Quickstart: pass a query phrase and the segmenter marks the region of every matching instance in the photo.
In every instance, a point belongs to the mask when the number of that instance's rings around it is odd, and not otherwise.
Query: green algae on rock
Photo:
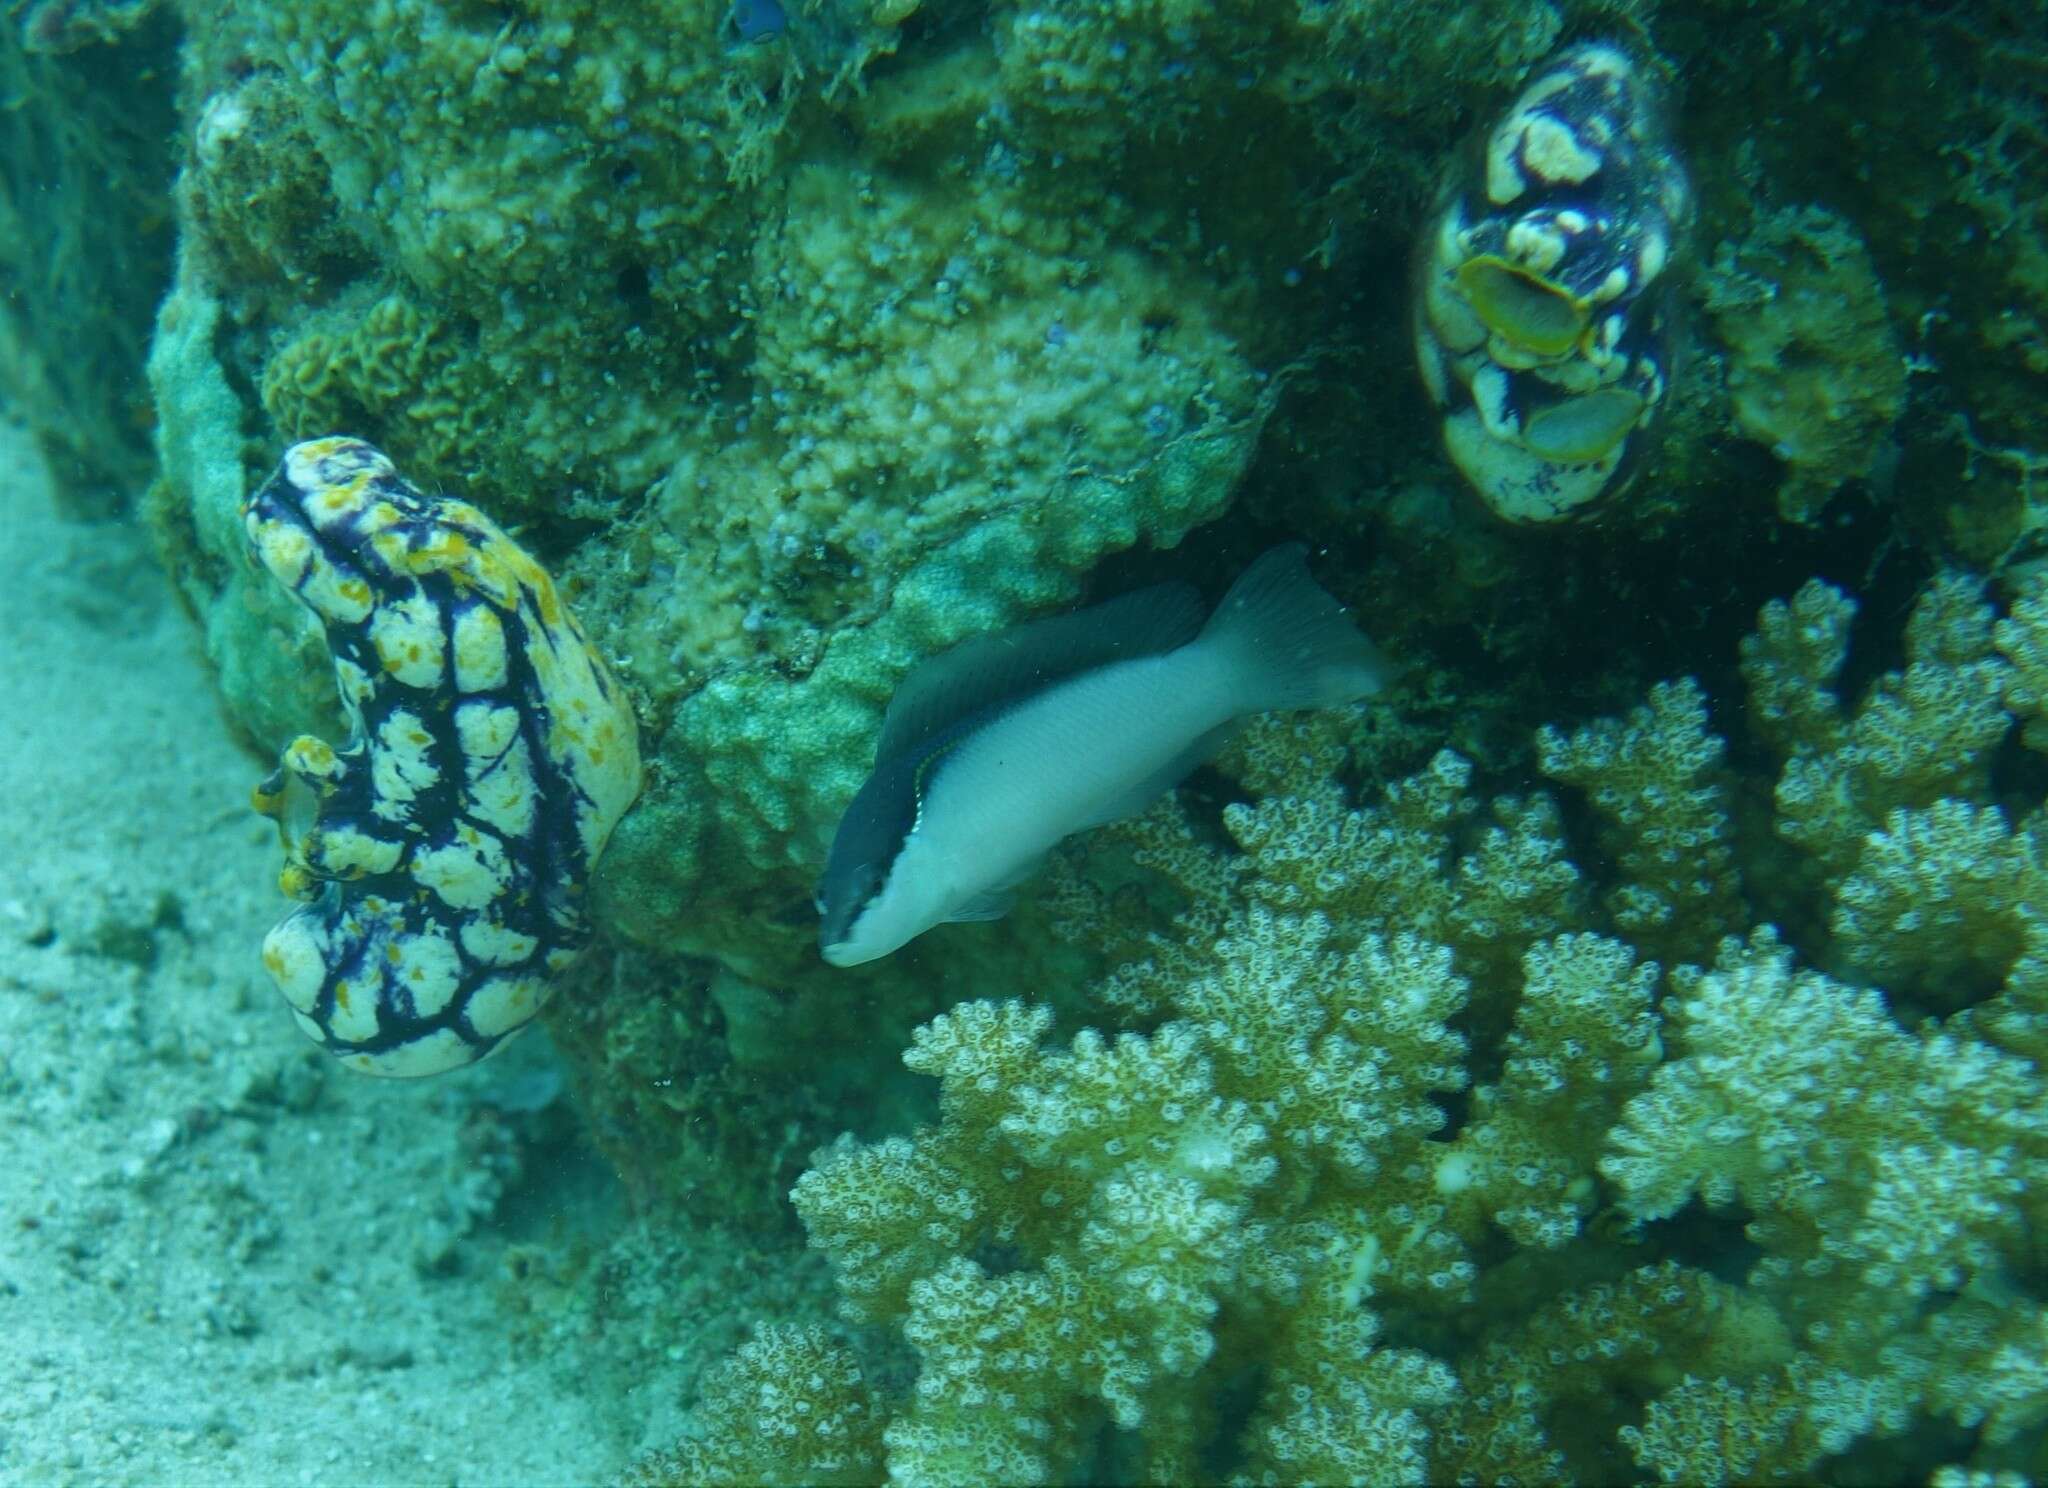
[[[179,37],[168,15],[151,15],[153,0],[54,2],[9,6],[0,20],[0,277],[0,399],[29,426],[67,513],[78,520],[104,520],[132,511],[150,477],[150,402],[142,374],[154,305],[170,278],[177,224],[168,193],[177,168],[173,87]]]

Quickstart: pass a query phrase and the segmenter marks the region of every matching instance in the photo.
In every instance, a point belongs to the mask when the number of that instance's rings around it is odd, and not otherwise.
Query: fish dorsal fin
[[[1197,592],[1190,585],[1170,583],[1134,592],[1079,611],[1047,618],[967,641],[915,665],[892,697],[878,741],[875,758],[877,767],[916,750],[970,716],[1032,694],[1061,679],[1117,661],[1164,653],[1195,639],[1205,615]]]

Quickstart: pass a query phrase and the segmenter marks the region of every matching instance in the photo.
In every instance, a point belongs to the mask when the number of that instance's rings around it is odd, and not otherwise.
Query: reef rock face
[[[237,429],[212,429],[214,468],[249,434],[258,447],[341,432],[373,441],[416,478],[479,493],[558,569],[642,709],[656,763],[646,806],[614,851],[612,913],[654,943],[785,961],[801,941],[762,914],[799,902],[889,691],[919,654],[1076,598],[1098,562],[1134,547],[1166,547],[1231,507],[1284,376],[1356,302],[1390,310],[1390,285],[1361,295],[1357,254],[1382,206],[1417,194],[1458,94],[1485,96],[1551,43],[1560,20],[1550,7],[1484,6],[1442,28],[1366,5],[1040,10],[828,4],[728,15],[715,6],[549,4],[518,13],[393,0],[380,6],[231,4],[189,18],[183,259],[164,334],[200,317],[216,329],[180,366],[159,357],[158,398],[181,433],[155,512],[187,595],[208,620],[232,711],[266,745],[289,726],[250,663],[247,609],[184,435],[207,387],[232,391]],[[291,618],[260,598],[264,636],[296,635]],[[1345,82],[1343,59],[1372,60],[1367,90]]]
[[[217,669],[230,718],[262,750],[338,725],[316,629],[242,561],[238,509],[293,440],[342,434],[374,443],[421,486],[474,495],[556,576],[639,715],[649,780],[592,883],[594,921],[658,954],[708,954],[739,981],[823,1010],[845,1001],[811,951],[810,888],[893,688],[918,659],[966,638],[1154,577],[1219,582],[1274,535],[1307,537],[1366,628],[1413,667],[1411,691],[1382,711],[1388,771],[1413,768],[1446,743],[1490,767],[1521,768],[1534,725],[1582,710],[1626,708],[1660,678],[1702,666],[1700,615],[1729,655],[1737,620],[1820,569],[1853,584],[1880,550],[2013,565],[2029,557],[2038,519],[2048,238],[2026,171],[2027,95],[1976,64],[1988,47],[2024,76],[2030,30],[1853,5],[1679,8],[1556,0],[1486,0],[1426,10],[1365,0],[1265,4],[657,3],[235,2],[181,10],[180,144],[178,269],[157,319],[150,363],[160,469],[144,509]],[[1417,287],[1409,260],[1438,182],[1570,56],[1625,54],[1632,99],[1658,97],[1647,160],[1685,159],[1695,245],[1654,274],[1657,442],[1605,414],[1647,398],[1567,399],[1581,414],[1544,455],[1612,462],[1571,531],[1514,528],[1475,500],[1439,443],[1409,344]],[[935,938],[936,965],[1051,955],[1013,926]],[[1500,270],[1472,285],[1526,310],[1529,275]]]
[[[2036,523],[2032,453],[2014,388],[2046,375],[2027,329],[2048,303],[2028,266],[2042,254],[2035,208],[2015,176],[2022,102],[1940,70],[1968,53],[1961,25],[1886,16],[1858,32],[1871,76],[1833,45],[1834,10],[1722,17],[1711,43],[1688,16],[1622,39],[1645,94],[1668,93],[1650,154],[1682,149],[1691,164],[1703,265],[1656,279],[1661,436],[1628,439],[1628,495],[1576,546],[1515,535],[1456,492],[1459,482],[1417,427],[1424,398],[1399,349],[1412,295],[1406,247],[1422,226],[1432,183],[1604,10],[1547,0],[1488,0],[1428,16],[1369,0],[1259,6],[800,5],[676,7],[553,1],[512,11],[417,1],[192,7],[185,20],[183,249],[162,319],[154,380],[164,456],[152,519],[197,614],[236,720],[267,748],[309,723],[312,638],[290,612],[246,587],[223,514],[299,438],[362,437],[423,481],[477,492],[561,573],[643,713],[654,770],[600,885],[604,916],[649,943],[792,975],[803,965],[801,911],[829,827],[863,767],[879,710],[919,656],[1075,600],[1118,555],[1170,546],[1224,515],[1285,526],[1354,554],[1368,622],[1412,653],[1442,654],[1430,632],[1470,623],[1509,668],[1553,646],[1558,593],[1612,565],[1615,542],[1715,542],[1733,551],[1781,520],[1755,492],[1782,459],[1782,520],[1816,522],[1829,501],[1889,505],[1929,542],[1981,561],[2022,552]],[[1544,459],[1617,461],[1616,419],[1548,417]],[[1842,98],[1896,83],[1902,52],[1928,84],[1916,114],[1848,118]],[[1938,378],[1948,412],[1892,435],[1904,411],[1901,368]],[[1964,263],[1919,225],[1941,205],[1979,233]],[[1814,320],[1837,281],[1854,308],[1853,335]],[[1951,310],[1957,295],[2000,299],[1997,317]],[[1710,559],[1685,565],[1708,589],[1723,584]]]

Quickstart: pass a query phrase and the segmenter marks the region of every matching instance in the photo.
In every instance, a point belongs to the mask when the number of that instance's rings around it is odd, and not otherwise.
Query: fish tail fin
[[[1200,640],[1226,669],[1241,714],[1334,706],[1372,694],[1384,686],[1395,669],[1358,629],[1342,606],[1313,580],[1306,565],[1306,546],[1296,543],[1275,547],[1254,561],[1231,587],[1203,629]]]

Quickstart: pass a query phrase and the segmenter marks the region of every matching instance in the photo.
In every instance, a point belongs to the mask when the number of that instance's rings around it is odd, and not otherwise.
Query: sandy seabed
[[[86,526],[59,520],[25,435],[0,435],[0,1043],[0,1482],[40,1484],[543,1484],[600,1481],[630,1454],[651,1403],[602,1386],[579,1347],[519,1304],[530,1256],[569,1226],[602,1226],[610,1196],[573,1144],[536,1134],[568,1123],[545,1037],[532,1034],[483,1066],[418,1084],[369,1080],[343,1071],[301,1038],[255,959],[264,930],[283,913],[275,836],[246,803],[264,764],[232,741],[207,678],[198,639],[133,524]]]

